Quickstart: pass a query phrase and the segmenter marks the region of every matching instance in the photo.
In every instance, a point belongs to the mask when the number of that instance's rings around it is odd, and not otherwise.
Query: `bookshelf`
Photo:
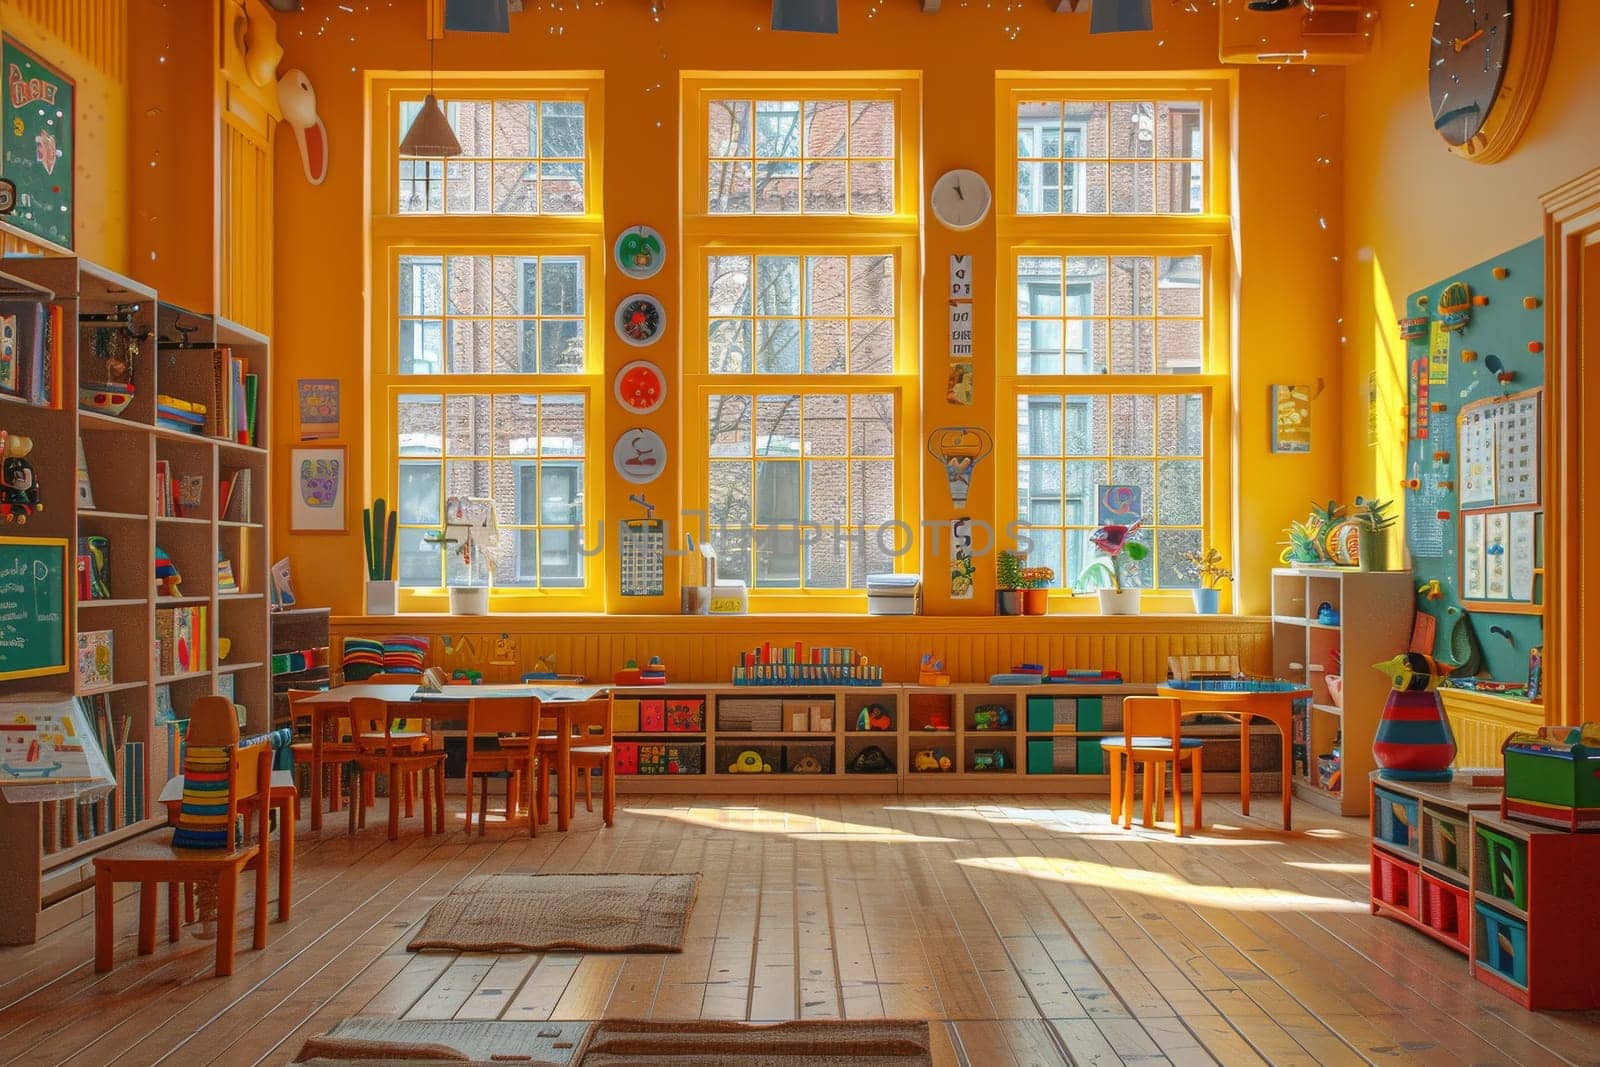
[[[0,879],[0,943],[26,943],[92,910],[92,854],[101,847],[162,824],[164,816],[151,801],[177,765],[176,732],[156,710],[169,700],[177,716],[198,697],[229,689],[246,713],[245,730],[264,731],[270,722],[267,544],[269,344],[267,337],[224,320],[166,304],[147,286],[76,257],[7,257],[0,264],[0,297],[45,300],[61,308],[60,387],[55,407],[0,401],[0,428],[34,438],[33,461],[46,508],[29,518],[27,536],[67,538],[79,554],[105,552],[104,585],[85,598],[73,588],[72,635],[111,631],[111,679],[89,687],[76,672],[0,684],[0,697],[46,692],[77,695],[114,727],[118,789],[102,802],[0,803],[0,850],[21,860]],[[215,421],[185,430],[166,425],[156,398],[175,397],[211,408],[213,367],[218,353],[230,355],[257,378],[255,436],[223,438]],[[79,389],[115,380],[130,381],[134,393],[122,411],[82,410]],[[163,620],[188,615],[185,661],[165,665],[156,647]],[[248,471],[249,487],[233,509],[222,511],[222,493],[234,472]],[[177,590],[162,588],[156,559],[158,547],[182,576]],[[93,503],[75,493],[79,439]],[[234,587],[220,581],[218,558],[228,560]],[[159,473],[174,479],[168,508]]]

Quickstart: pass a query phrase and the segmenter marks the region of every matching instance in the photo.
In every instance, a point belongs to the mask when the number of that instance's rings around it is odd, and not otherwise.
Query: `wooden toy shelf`
[[[1583,917],[1600,872],[1600,833],[1568,833],[1499,818],[1500,791],[1445,783],[1406,783],[1372,777],[1371,912],[1400,921],[1466,956],[1474,977],[1529,1010],[1600,1008],[1600,975],[1592,963],[1600,952],[1600,927]]]
[[[71,641],[82,631],[112,630],[112,685],[84,686],[73,669],[58,675],[0,683],[0,694],[41,693],[92,697],[119,727],[119,786],[93,819],[90,802],[0,803],[0,852],[8,858],[0,878],[0,943],[26,943],[91,911],[92,857],[97,850],[165,822],[152,801],[172,770],[171,730],[156,721],[157,702],[169,696],[176,709],[230,684],[253,732],[269,723],[266,599],[269,554],[266,528],[220,522],[216,492],[221,470],[251,469],[252,519],[266,514],[271,385],[268,338],[219,318],[195,314],[161,303],[155,290],[74,256],[5,257],[2,270],[12,285],[37,289],[33,297],[62,309],[58,398],[55,406],[0,405],[0,429],[34,438],[33,463],[48,506],[19,531],[29,537],[65,538],[76,555],[85,538],[105,539],[109,561],[109,595],[84,599],[72,588]],[[245,360],[258,385],[256,447],[158,426],[156,396],[196,390],[181,381],[181,358],[200,358],[222,348]],[[205,629],[194,641],[206,649],[202,669],[161,672],[156,652],[158,613],[189,607],[205,610]],[[121,413],[80,409],[80,389],[113,378],[108,352],[126,359],[134,397]],[[163,514],[157,490],[157,464],[162,463],[200,490],[199,507],[180,516]],[[165,549],[183,577],[181,596],[158,596],[153,550]],[[80,506],[75,491],[77,443],[81,441],[94,506]],[[228,560],[241,595],[218,594],[218,556]],[[134,351],[119,349],[123,321],[144,338]],[[227,658],[217,655],[222,637],[232,643]]]
[[[1327,567],[1319,568],[1275,568],[1272,573],[1272,616],[1274,676],[1308,686],[1312,691],[1311,708],[1296,725],[1293,786],[1295,796],[1331,812],[1348,816],[1367,815],[1369,794],[1364,784],[1373,768],[1371,747],[1388,688],[1385,678],[1370,667],[1408,645],[1413,617],[1414,592],[1410,572],[1367,572]],[[1319,780],[1319,756],[1332,754],[1336,739],[1340,742],[1340,787],[1325,789]],[[1343,681],[1343,699],[1336,701],[1328,686],[1327,675],[1337,673]],[[1337,615],[1337,624],[1319,622],[1319,609],[1325,604]],[[1333,668],[1335,659],[1343,665],[1342,674]]]

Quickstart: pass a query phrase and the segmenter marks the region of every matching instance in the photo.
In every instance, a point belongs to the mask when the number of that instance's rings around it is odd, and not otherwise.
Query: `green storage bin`
[[[1027,741],[1027,773],[1031,775],[1036,774],[1054,774],[1054,741],[1049,739],[1039,739]],[[1030,714],[1032,709],[1030,701]]]
[[[1086,739],[1077,740],[1077,773],[1097,775],[1105,773],[1104,751],[1098,738]],[[1080,716],[1083,710],[1080,702]]]
[[[1103,702],[1101,697],[1087,697],[1077,699],[1077,730],[1084,732],[1098,731],[1106,728],[1103,724]],[[1080,750],[1080,765],[1082,759]]]
[[[1075,698],[1050,696],[1028,696],[1026,708],[1026,728],[1029,733],[1049,733],[1064,730],[1068,732],[1076,730],[1081,702]]]
[[[1500,832],[1490,827],[1479,824],[1475,828],[1483,850],[1480,865],[1487,883],[1480,887],[1496,898],[1510,903],[1516,908],[1525,910],[1527,906],[1526,857],[1526,841]]]

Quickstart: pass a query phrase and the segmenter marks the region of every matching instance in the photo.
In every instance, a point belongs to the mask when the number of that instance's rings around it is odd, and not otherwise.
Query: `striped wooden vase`
[[[1377,728],[1373,751],[1380,778],[1408,781],[1449,781],[1452,776],[1451,766],[1457,751],[1452,731],[1439,696],[1434,689],[1415,691],[1392,689],[1386,702]]]

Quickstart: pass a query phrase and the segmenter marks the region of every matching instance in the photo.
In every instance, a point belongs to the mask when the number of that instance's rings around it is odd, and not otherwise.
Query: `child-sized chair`
[[[614,713],[610,699],[602,698],[582,703],[572,709],[573,736],[570,752],[572,771],[581,778],[584,787],[586,810],[593,812],[592,795],[593,770],[601,771],[603,795],[602,808],[604,825],[611,827],[614,821],[616,773],[614,739]],[[574,778],[574,785],[581,779]]]
[[[95,857],[95,970],[110,971],[114,961],[114,883],[135,881],[141,884],[138,942],[139,955],[154,952],[157,886],[167,883],[170,942],[179,936],[179,886],[197,882],[208,896],[214,893],[217,928],[216,976],[232,975],[239,878],[244,869],[255,868],[254,948],[266,948],[268,912],[269,813],[273,748],[269,743],[240,747],[237,719],[231,700],[209,695],[196,701],[191,712],[185,758],[184,791],[177,826],[171,838],[152,833],[113,847]],[[259,822],[252,841],[241,841],[234,830],[244,808]]]
[[[1196,830],[1201,826],[1203,793],[1202,740],[1181,737],[1180,701],[1166,697],[1134,696],[1123,700],[1124,735],[1101,738],[1101,747],[1110,760],[1110,821],[1121,821],[1124,828],[1131,828],[1135,763],[1144,767],[1144,826],[1151,827],[1164,808],[1166,765],[1172,764],[1175,834],[1183,836],[1181,776],[1183,761],[1188,760],[1193,772],[1194,811],[1193,823]]]
[[[485,833],[489,778],[503,775],[506,780],[506,820],[515,818],[518,794],[522,795],[528,816],[530,837],[535,836],[538,818],[532,793],[543,749],[533,742],[540,732],[541,705],[536,697],[469,699],[467,711],[466,793],[465,824],[470,834],[473,814],[473,778],[481,779],[482,787],[479,815],[479,835]]]
[[[414,731],[398,729],[401,724],[410,725],[417,715],[385,701],[366,697],[356,697],[350,701],[350,719],[357,728],[352,732],[356,751],[351,763],[358,781],[352,785],[348,832],[354,833],[358,824],[364,827],[371,781],[379,773],[385,774],[390,785],[388,835],[391,840],[398,839],[402,792],[407,795],[408,818],[410,787],[405,783],[413,774],[422,776],[424,836],[432,836],[436,823],[440,833],[444,832],[444,750],[418,749],[409,737]],[[367,730],[368,725],[381,726],[381,731]],[[424,730],[414,736],[429,737]]]

